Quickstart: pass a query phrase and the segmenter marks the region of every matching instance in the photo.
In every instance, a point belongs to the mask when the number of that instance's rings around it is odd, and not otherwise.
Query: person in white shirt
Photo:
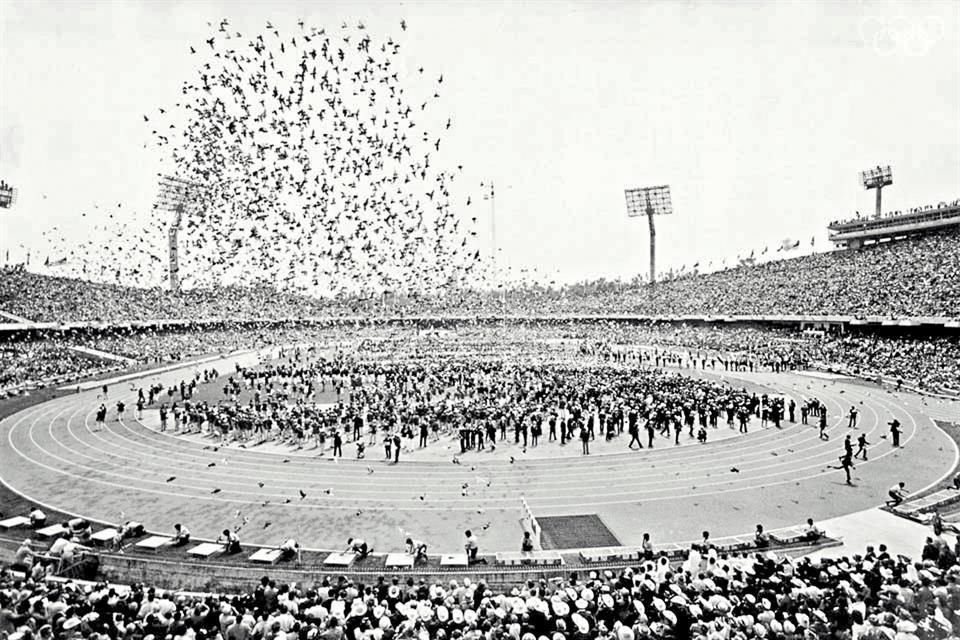
[[[174,528],[175,534],[171,541],[171,546],[182,546],[186,544],[190,541],[191,533],[186,527],[179,523],[175,523]]]
[[[815,526],[812,518],[808,518],[806,526],[804,528],[804,536],[807,540],[812,541],[816,541],[822,536],[822,532]]]
[[[406,540],[406,553],[414,557],[414,563],[422,559],[427,560],[427,545],[425,542],[408,537]]]
[[[27,537],[16,551],[14,556],[12,565],[27,571],[32,567],[34,559],[34,553],[31,546],[33,541]]]
[[[902,503],[905,497],[908,493],[905,489],[905,482],[900,482],[889,489],[888,494],[891,498],[885,502],[886,506],[896,506]]]
[[[468,564],[480,563],[487,564],[487,560],[484,558],[478,558],[479,545],[477,537],[473,534],[471,530],[465,530],[465,536],[466,540],[464,546],[467,556]]]
[[[301,547],[295,539],[290,538],[278,547],[281,552],[281,559],[287,560],[296,557],[299,561]]]
[[[239,538],[236,534],[229,529],[223,529],[221,536],[218,537],[217,542],[224,545],[224,552],[228,554],[235,554],[240,552],[241,548]]]
[[[47,520],[47,516],[42,510],[37,507],[35,507],[29,514],[30,523],[31,527],[35,529],[44,527]]]

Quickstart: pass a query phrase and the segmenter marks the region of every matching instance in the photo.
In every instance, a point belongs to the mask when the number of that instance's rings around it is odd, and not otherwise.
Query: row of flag
[[[671,269],[659,275],[661,280],[669,280],[678,278],[684,276],[696,274],[700,267],[701,262],[697,261],[692,266],[684,265],[677,270]],[[801,244],[801,240],[797,239],[785,238],[775,250],[775,253],[792,251],[798,249]],[[753,249],[747,256],[737,255],[736,260],[736,266],[753,266],[757,261],[757,250]],[[771,246],[766,246],[760,252],[760,256],[764,256],[770,252]],[[815,236],[811,236],[810,241],[810,247],[815,247]],[[728,260],[724,259],[720,262],[720,266],[726,268]],[[708,269],[713,267],[714,261],[710,260],[706,265]]]

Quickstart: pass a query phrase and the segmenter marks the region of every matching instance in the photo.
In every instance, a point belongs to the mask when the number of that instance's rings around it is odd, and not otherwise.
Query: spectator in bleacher
[[[278,547],[281,552],[281,560],[289,560],[295,558],[299,560],[301,548],[299,542],[292,538],[286,540]]]
[[[769,547],[770,543],[770,536],[765,532],[763,526],[760,524],[756,524],[756,530],[754,536],[755,543],[758,548],[765,548]]]
[[[428,547],[425,542],[408,537],[405,541],[407,555],[413,556],[415,564],[419,560],[427,561],[427,551]]]
[[[356,554],[358,559],[362,560],[372,553],[373,549],[369,547],[365,540],[358,538],[352,538],[352,537],[347,540],[347,546],[344,552],[351,552]]]
[[[816,527],[812,518],[808,518],[804,530],[804,538],[809,541],[817,541],[822,535],[821,530],[817,527]]]
[[[521,552],[525,553],[534,552],[534,543],[530,531],[524,531],[523,536],[521,543]]]
[[[224,545],[224,553],[231,555],[237,554],[241,551],[241,547],[238,535],[229,529],[224,529],[221,534],[217,539],[217,543]]]
[[[35,506],[29,513],[30,524],[32,528],[36,529],[43,528],[46,524],[47,520],[47,516],[40,508]]]
[[[32,540],[28,537],[20,545],[14,555],[12,563],[12,568],[21,572],[29,573],[33,565],[35,552],[32,547]]]
[[[174,523],[174,535],[171,540],[171,545],[176,546],[183,546],[189,543],[191,536],[190,531],[180,523]]]

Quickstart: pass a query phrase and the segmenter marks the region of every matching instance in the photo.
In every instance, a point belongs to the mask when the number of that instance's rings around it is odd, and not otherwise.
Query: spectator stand
[[[242,552],[232,556],[222,555],[223,545],[200,540],[192,547],[177,548],[169,546],[169,537],[146,533],[126,540],[122,550],[105,549],[83,553],[70,563],[61,565],[58,559],[48,558],[48,562],[59,562],[54,575],[69,577],[101,578],[122,583],[132,575],[143,576],[165,588],[186,588],[199,590],[239,588],[250,581],[258,579],[264,570],[276,575],[278,580],[293,581],[318,580],[332,569],[358,579],[368,579],[385,571],[431,580],[463,576],[482,578],[490,584],[510,584],[531,579],[566,577],[578,571],[604,569],[616,570],[639,565],[641,556],[639,548],[621,547],[575,551],[538,551],[530,553],[508,552],[485,556],[490,564],[468,566],[463,552],[431,556],[423,566],[413,566],[408,562],[397,562],[396,556],[405,554],[371,554],[366,560],[358,561],[352,553],[335,565],[325,561],[344,554],[304,549],[301,563],[287,563],[280,560],[279,551],[274,547],[242,545]],[[825,536],[813,544],[800,538],[800,528],[796,527],[796,535],[788,535],[794,528],[770,531],[772,545],[763,550],[800,556],[814,548],[841,545],[840,540]],[[751,535],[716,538],[713,542],[719,553],[744,554],[758,551]],[[667,543],[655,545],[656,556],[664,554],[675,564],[685,560],[692,543]],[[23,539],[19,535],[0,534],[0,558],[10,554]],[[202,549],[205,555],[196,555],[197,549]]]

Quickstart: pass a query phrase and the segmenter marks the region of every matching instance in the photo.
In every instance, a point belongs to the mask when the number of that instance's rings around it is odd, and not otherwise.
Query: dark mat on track
[[[541,540],[542,548],[546,550],[593,547],[621,546],[620,542],[596,514],[583,515],[536,517],[542,529]]]

